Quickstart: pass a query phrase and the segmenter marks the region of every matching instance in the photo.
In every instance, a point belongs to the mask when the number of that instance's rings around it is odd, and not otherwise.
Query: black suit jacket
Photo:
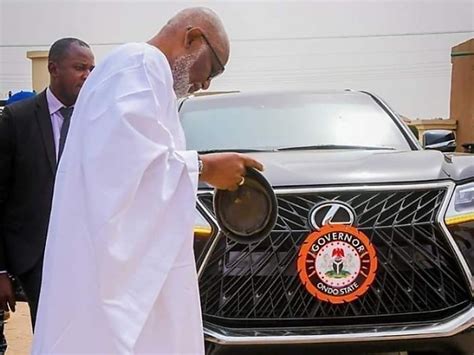
[[[43,257],[49,220],[56,167],[56,155],[51,121],[45,91],[37,96],[6,106],[0,117],[0,270],[6,270],[11,273],[19,275],[31,269]]]

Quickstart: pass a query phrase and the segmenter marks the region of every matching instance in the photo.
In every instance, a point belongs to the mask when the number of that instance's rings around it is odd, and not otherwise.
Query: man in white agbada
[[[199,164],[196,151],[185,151],[185,143],[177,112],[176,97],[201,89],[207,89],[213,76],[222,72],[229,55],[229,43],[222,25],[215,13],[206,8],[194,8],[181,11],[148,43],[127,44],[117,49],[97,66],[84,85],[76,103],[66,146],[58,169],[46,249],[39,308],[32,354],[202,354],[204,350],[201,315],[193,250],[193,227]],[[242,180],[247,166],[262,169],[261,165],[249,157],[238,154],[212,154],[202,156],[202,180],[220,189],[235,189]]]

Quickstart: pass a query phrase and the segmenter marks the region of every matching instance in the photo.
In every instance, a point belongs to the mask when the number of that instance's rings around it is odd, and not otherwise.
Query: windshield
[[[386,149],[411,150],[409,144],[394,120],[367,94],[348,92],[346,93],[313,94],[229,95],[205,99],[190,100],[184,104],[180,114],[187,141],[187,149],[203,151],[238,150],[246,151],[253,150],[269,150],[288,149],[294,147],[298,149],[345,149]]]

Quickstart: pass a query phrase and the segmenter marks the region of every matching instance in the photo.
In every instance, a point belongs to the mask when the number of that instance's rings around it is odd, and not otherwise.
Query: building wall
[[[211,90],[318,90],[350,88],[371,91],[381,96],[397,111],[409,117],[448,117],[450,76],[449,54],[452,46],[472,37],[472,14],[474,3],[461,0],[425,1],[355,1],[313,0],[309,1],[269,0],[260,1],[198,0],[0,0],[0,99],[10,91],[32,90],[32,74],[31,61],[25,57],[28,51],[47,49],[56,39],[67,36],[78,37],[91,44],[98,63],[120,43],[147,40],[178,10],[191,6],[208,6],[216,10],[222,18],[231,39],[231,57],[225,73],[212,82]]]
[[[457,136],[458,150],[462,151],[462,144],[469,143],[474,143],[474,38],[470,40],[453,47],[451,55],[452,61],[452,75],[450,109],[450,118],[457,120]]]
[[[31,60],[32,70],[32,89],[38,93],[44,90],[49,84],[48,60],[48,51],[28,51],[27,54],[27,58]]]

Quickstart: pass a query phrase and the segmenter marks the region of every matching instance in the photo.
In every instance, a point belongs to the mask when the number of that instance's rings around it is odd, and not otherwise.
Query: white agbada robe
[[[179,120],[171,70],[163,53],[148,44],[138,43],[121,46],[96,67],[87,80],[77,100],[65,149],[58,168],[45,256],[42,286],[32,354],[202,354],[204,350],[201,315],[193,247],[193,227],[198,174],[197,152],[185,151],[185,140]]]

